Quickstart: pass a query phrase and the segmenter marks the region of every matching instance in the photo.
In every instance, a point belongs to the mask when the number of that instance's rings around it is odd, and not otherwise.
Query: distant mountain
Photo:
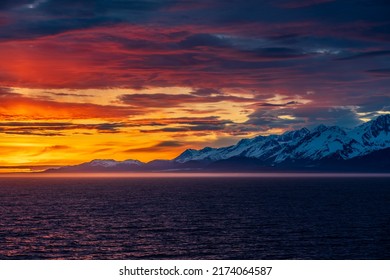
[[[133,170],[141,170],[141,167],[146,164],[137,160],[133,160],[117,161],[110,159],[96,159],[89,162],[80,164],[80,165],[62,167],[58,169],[51,169],[46,171],[53,172],[77,172],[75,173],[82,172],[125,172]]]
[[[305,128],[298,130],[286,132],[280,135],[260,136],[249,139],[242,139],[235,145],[219,148],[206,147],[200,150],[188,149],[176,158],[172,160],[158,160],[147,163],[143,163],[135,160],[130,160],[119,162],[112,160],[95,160],[80,165],[61,168],[55,171],[64,172],[151,171],[213,171],[217,170],[230,171],[277,171],[281,170],[302,171],[312,170],[319,171],[364,171],[377,172],[390,171],[390,115],[383,115],[375,119],[351,129],[344,129],[337,126],[330,126],[320,125],[312,130]]]

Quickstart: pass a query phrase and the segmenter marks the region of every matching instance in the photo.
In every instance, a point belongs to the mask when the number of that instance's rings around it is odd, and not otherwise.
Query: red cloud
[[[334,83],[342,74],[326,69],[327,63],[321,64],[324,60],[307,59],[318,54],[305,52],[299,49],[279,48],[240,49],[233,42],[238,38],[270,38],[285,34],[311,34],[315,31],[319,37],[330,33],[342,36],[347,32],[346,27],[337,27],[318,25],[314,22],[295,22],[266,24],[256,23],[246,23],[234,25],[214,26],[189,25],[172,27],[129,25],[119,25],[70,31],[56,35],[27,40],[19,40],[0,42],[0,84],[11,87],[48,88],[108,88],[117,87],[141,89],[147,87],[165,87],[176,86],[199,88],[231,88],[255,92],[306,92],[302,85],[310,89],[314,88],[318,92],[318,86],[327,84],[334,88]],[[178,103],[172,99],[173,104]],[[340,87],[340,91],[346,88]]]
[[[56,35],[27,40],[17,40],[0,43],[0,74],[0,83],[5,86],[14,87],[47,88],[91,88],[124,87],[139,88],[151,86],[189,86],[198,88],[216,87],[257,87],[262,83],[258,78],[261,72],[268,71],[269,66],[263,67],[262,62],[275,60],[279,58],[265,54],[253,53],[236,49],[223,39],[211,35],[207,36],[192,36],[192,34],[200,34],[204,32],[213,33],[237,34],[242,33],[251,36],[251,32],[267,34],[270,27],[246,25],[238,27],[229,26],[218,27],[186,26],[166,28],[131,25],[113,26],[71,31]]]

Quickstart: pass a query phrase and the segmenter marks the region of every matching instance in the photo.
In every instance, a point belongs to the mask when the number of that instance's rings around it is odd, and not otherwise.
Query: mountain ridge
[[[306,128],[292,131],[288,131],[280,135],[259,136],[249,139],[240,140],[237,144],[231,146],[213,149],[190,150],[190,155],[187,150],[177,157],[175,160],[182,163],[192,160],[209,160],[213,161],[217,160],[226,159],[236,156],[255,158],[263,160],[273,160],[277,163],[281,163],[287,159],[304,159],[319,160],[333,155],[338,153],[343,159],[350,159],[357,156],[361,156],[380,149],[390,147],[390,115],[382,115],[376,119],[358,126],[350,130],[344,129],[337,126],[330,126],[320,125],[316,127],[311,131]]]
[[[111,159],[105,160],[94,160],[79,165],[63,167],[49,172],[105,172],[170,171],[187,171],[225,169],[227,171],[242,170],[244,165],[249,170],[317,170],[326,170],[330,169],[345,170],[364,170],[364,157],[370,158],[371,169],[375,172],[375,157],[381,158],[381,163],[377,170],[390,171],[390,160],[386,161],[382,154],[377,152],[383,150],[385,154],[390,156],[390,115],[381,115],[375,119],[350,129],[346,129],[336,126],[319,125],[311,130],[304,128],[286,132],[280,135],[258,136],[251,138],[242,139],[234,145],[217,148],[206,147],[198,150],[194,149],[188,149],[172,160],[156,160],[146,163],[135,160],[116,161]]]

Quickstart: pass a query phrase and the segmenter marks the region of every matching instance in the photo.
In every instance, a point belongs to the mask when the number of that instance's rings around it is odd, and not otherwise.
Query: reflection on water
[[[230,178],[226,179],[210,178],[66,178],[1,178],[0,185],[0,259],[388,259],[390,255],[390,183],[388,178],[271,178]]]

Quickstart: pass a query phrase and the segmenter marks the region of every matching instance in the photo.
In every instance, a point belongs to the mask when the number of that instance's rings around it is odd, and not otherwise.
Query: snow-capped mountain
[[[209,147],[199,150],[195,150],[191,149],[187,150],[174,160],[179,163],[185,163],[191,161],[216,161],[229,159],[235,157],[251,158],[274,164],[278,164],[290,160],[298,160],[317,161],[332,158],[346,160],[366,155],[372,152],[390,147],[390,115],[382,115],[376,119],[358,126],[353,129],[344,129],[337,126],[331,126],[319,125],[311,131],[305,128],[299,130],[287,132],[281,135],[260,136],[250,139],[244,139],[232,146],[214,149]]]
[[[235,145],[219,148],[206,147],[200,150],[188,149],[176,158],[172,160],[155,160],[148,163],[143,163],[137,160],[116,161],[111,159],[104,160],[98,159],[78,165],[64,167],[54,170],[48,170],[48,172],[116,172],[161,171],[206,171],[210,170],[237,171],[285,170],[348,171],[375,172],[379,171],[390,172],[390,115],[382,115],[376,119],[358,126],[352,129],[344,129],[337,126],[330,126],[320,125],[311,130],[304,128],[279,135],[259,136],[249,139],[242,139]]]

